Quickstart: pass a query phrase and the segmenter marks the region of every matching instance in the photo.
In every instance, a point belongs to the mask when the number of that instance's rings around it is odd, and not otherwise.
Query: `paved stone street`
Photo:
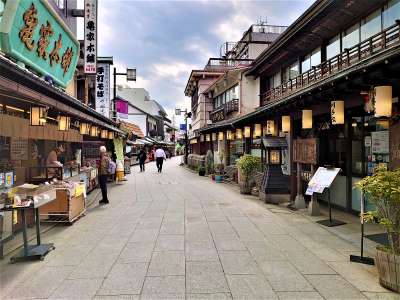
[[[154,163],[148,164],[146,173],[139,173],[135,166],[128,182],[110,188],[111,205],[104,207],[95,206],[88,211],[87,215],[72,226],[55,228],[43,236],[45,241],[54,242],[56,247],[43,262],[22,263],[10,265],[7,258],[1,261],[0,285],[0,297],[7,299],[36,298],[69,299],[287,299],[397,299],[395,295],[382,288],[378,283],[375,268],[349,263],[349,253],[357,253],[357,248],[304,216],[276,206],[266,206],[253,197],[240,195],[235,187],[225,184],[218,184],[178,166],[180,157],[166,162],[164,174],[157,174]]]

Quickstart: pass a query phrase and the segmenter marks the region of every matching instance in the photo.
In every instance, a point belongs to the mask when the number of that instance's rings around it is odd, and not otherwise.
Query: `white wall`
[[[133,123],[139,126],[144,135],[147,135],[146,128],[146,118],[147,120],[146,114],[138,110],[131,106],[129,106],[128,109],[128,119],[124,121],[127,121]]]
[[[246,114],[251,112],[255,110],[259,105],[260,78],[254,79],[251,77],[242,76],[242,79],[240,83],[241,92],[240,107],[240,112],[239,110],[240,115]]]
[[[248,50],[250,60],[251,59],[255,59],[269,46],[266,44],[259,44],[251,43],[248,46]]]

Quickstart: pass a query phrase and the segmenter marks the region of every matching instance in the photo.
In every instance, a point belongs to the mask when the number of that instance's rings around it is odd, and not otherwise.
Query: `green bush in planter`
[[[254,156],[247,154],[245,154],[237,160],[236,159],[236,164],[240,172],[243,177],[241,188],[243,193],[250,193],[251,191],[251,187],[249,182],[252,175],[254,171],[255,171],[259,168],[261,161],[259,157]]]
[[[362,216],[365,221],[370,222],[376,222],[384,226],[388,235],[389,247],[385,249],[381,248],[381,250],[384,250],[393,254],[400,255],[400,168],[394,171],[388,171],[384,168],[378,168],[375,174],[364,178],[356,184],[356,187],[360,188],[375,206],[377,210],[367,212]]]

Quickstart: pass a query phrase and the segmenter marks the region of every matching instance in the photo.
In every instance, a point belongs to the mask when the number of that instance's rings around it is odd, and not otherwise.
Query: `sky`
[[[251,25],[259,20],[266,20],[271,25],[289,25],[296,20],[315,0],[300,0],[228,1],[203,0],[183,1],[168,1],[104,0],[98,0],[98,56],[114,56],[114,64],[119,72],[132,67],[137,67],[137,82],[129,82],[129,86],[147,88],[152,98],[162,104],[171,119],[174,112],[175,107],[186,108],[190,109],[190,99],[184,95],[184,89],[192,69],[202,69],[207,62],[209,57],[219,57],[219,48],[225,41],[234,42],[240,40],[243,34]],[[128,84],[123,77],[118,77],[117,84]],[[176,124],[180,123],[181,119],[177,117]]]

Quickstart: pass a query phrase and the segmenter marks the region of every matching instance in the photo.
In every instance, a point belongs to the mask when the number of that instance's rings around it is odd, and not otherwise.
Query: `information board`
[[[319,167],[318,169],[311,179],[308,185],[308,187],[306,191],[306,195],[311,195],[314,193],[321,193],[323,192],[325,188],[329,188],[340,171],[342,169],[338,168],[331,168]]]

